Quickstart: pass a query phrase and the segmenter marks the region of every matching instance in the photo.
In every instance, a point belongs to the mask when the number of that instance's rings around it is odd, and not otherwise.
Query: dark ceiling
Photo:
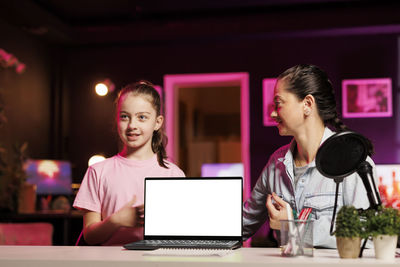
[[[400,1],[336,0],[206,0],[199,1],[181,0],[144,0],[138,1],[120,0],[4,0],[0,2],[2,13],[2,20],[50,42],[68,45],[99,45],[178,40],[201,38],[228,38],[233,35],[281,34],[287,32],[334,29],[339,28],[382,26],[400,26]]]

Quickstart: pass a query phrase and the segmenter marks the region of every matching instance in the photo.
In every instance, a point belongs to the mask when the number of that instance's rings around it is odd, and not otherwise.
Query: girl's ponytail
[[[165,168],[168,168],[165,163],[164,159],[168,158],[167,157],[165,147],[167,143],[167,137],[164,132],[163,127],[158,130],[153,132],[152,143],[152,148],[153,152],[157,154],[157,157],[159,165]]]

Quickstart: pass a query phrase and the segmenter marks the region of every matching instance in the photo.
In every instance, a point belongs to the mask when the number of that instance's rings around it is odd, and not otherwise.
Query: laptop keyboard
[[[144,244],[146,245],[167,248],[200,248],[215,249],[222,248],[220,249],[226,248],[230,248],[236,244],[238,243],[238,241],[228,240],[143,240]]]

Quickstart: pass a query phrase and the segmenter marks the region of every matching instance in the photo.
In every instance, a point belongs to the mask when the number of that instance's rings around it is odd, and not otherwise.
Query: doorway
[[[229,163],[240,162],[243,166],[244,190],[244,199],[248,199],[250,192],[249,127],[249,96],[248,73],[218,73],[216,74],[187,74],[165,75],[164,79],[166,128],[168,138],[167,153],[170,160],[174,162],[184,170],[187,176],[200,176],[203,163]]]

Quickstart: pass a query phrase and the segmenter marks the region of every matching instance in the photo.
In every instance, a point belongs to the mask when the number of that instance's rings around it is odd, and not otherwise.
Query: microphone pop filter
[[[362,162],[366,160],[368,153],[367,149],[368,147],[365,137],[357,133],[349,131],[337,133],[328,138],[320,147],[316,156],[316,166],[319,172],[326,177],[341,181],[345,177],[355,172]]]

